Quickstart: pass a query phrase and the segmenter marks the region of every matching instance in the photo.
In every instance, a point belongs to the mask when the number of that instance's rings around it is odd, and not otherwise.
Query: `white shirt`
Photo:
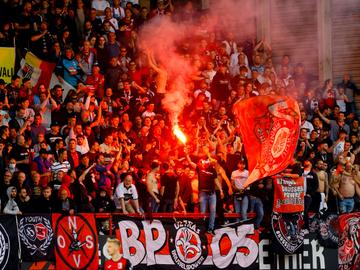
[[[138,195],[137,190],[134,184],[130,184],[132,185],[128,188],[127,189],[122,181],[117,187],[115,191],[114,201],[117,209],[121,209],[121,207],[119,199],[123,198],[125,202],[131,200],[136,200],[138,199]]]
[[[242,171],[237,170],[233,171],[231,175],[231,179],[234,180],[234,185],[235,183],[236,188],[240,189],[244,189],[244,185],[249,176],[249,174],[248,170],[244,169],[246,170]]]

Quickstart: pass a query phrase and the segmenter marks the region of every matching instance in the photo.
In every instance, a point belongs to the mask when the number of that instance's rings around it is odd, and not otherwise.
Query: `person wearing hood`
[[[3,214],[11,214],[13,215],[22,214],[15,200],[15,199],[17,195],[17,191],[16,187],[12,186],[9,186],[7,190],[7,194],[9,199],[4,208]]]

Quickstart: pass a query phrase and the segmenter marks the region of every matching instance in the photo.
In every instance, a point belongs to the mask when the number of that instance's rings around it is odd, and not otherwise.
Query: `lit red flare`
[[[178,126],[174,126],[173,131],[174,135],[185,145],[187,141],[186,135],[180,130]]]

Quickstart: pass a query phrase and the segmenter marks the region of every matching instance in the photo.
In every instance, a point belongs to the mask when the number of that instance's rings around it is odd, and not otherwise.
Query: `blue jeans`
[[[341,213],[349,213],[353,211],[355,203],[354,198],[344,198],[344,199],[339,201],[340,214]]]
[[[257,229],[259,228],[264,216],[264,209],[262,201],[260,198],[251,196],[250,199],[250,206],[251,212],[255,211],[256,215],[255,225],[255,229]]]
[[[207,208],[209,205],[209,210],[210,214],[209,221],[208,230],[213,230],[214,228],[216,212],[216,196],[215,192],[210,192],[200,191],[199,196],[200,208],[200,212],[202,213],[206,213]]]
[[[157,213],[159,208],[159,204],[156,201],[151,195],[149,198],[149,210],[153,213]]]
[[[236,213],[240,213],[241,215],[241,220],[245,220],[247,219],[247,212],[249,204],[249,199],[247,195],[239,197],[235,195],[234,196],[234,205],[235,211]],[[237,223],[238,221],[239,223],[240,219],[237,219]]]

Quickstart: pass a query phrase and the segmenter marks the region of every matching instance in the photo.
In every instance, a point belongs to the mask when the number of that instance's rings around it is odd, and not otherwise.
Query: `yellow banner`
[[[11,78],[15,73],[14,67],[15,63],[15,48],[1,47],[0,48],[0,79],[3,79],[6,83],[10,83],[11,82]]]

